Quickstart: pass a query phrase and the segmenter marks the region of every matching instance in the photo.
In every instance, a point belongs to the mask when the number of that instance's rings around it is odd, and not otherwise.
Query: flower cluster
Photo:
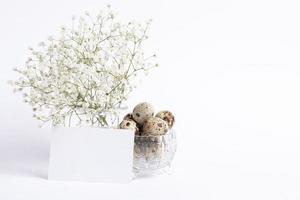
[[[158,65],[152,62],[155,55],[147,56],[144,53],[142,44],[147,38],[147,32],[150,22],[140,23],[133,22],[123,23],[119,20],[114,12],[108,7],[105,11],[101,11],[97,16],[93,16],[86,12],[80,19],[73,18],[71,28],[62,27],[60,34],[57,38],[49,37],[47,41],[39,43],[37,49],[29,48],[30,56],[22,69],[14,69],[21,75],[18,80],[12,82],[15,88],[14,90],[22,92],[25,102],[30,104],[33,108],[35,118],[43,122],[51,121],[54,126],[59,125],[70,126],[74,124],[78,126],[84,124],[96,127],[109,126],[112,120],[117,118],[120,107],[128,97],[129,94],[135,86],[137,78],[152,68]]]

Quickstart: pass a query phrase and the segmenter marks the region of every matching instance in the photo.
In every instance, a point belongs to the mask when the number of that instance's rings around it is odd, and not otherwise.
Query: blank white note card
[[[48,180],[80,181],[105,182],[110,182],[123,183],[130,182],[133,176],[132,172],[133,156],[134,135],[134,131],[130,130],[99,128],[54,128],[53,130],[51,142],[49,167],[48,176]]]

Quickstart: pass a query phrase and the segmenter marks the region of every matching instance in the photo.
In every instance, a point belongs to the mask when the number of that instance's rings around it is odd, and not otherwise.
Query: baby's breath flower
[[[147,38],[146,34],[149,25],[149,21],[144,23],[135,23],[137,22],[124,23],[120,21],[115,13],[111,11],[109,5],[106,10],[100,11],[94,18],[88,11],[82,16],[78,18],[72,17],[72,27],[68,28],[63,26],[60,32],[60,36],[55,38],[51,36],[44,42],[39,43],[37,49],[29,47],[30,55],[25,64],[24,69],[13,69],[20,74],[20,78],[16,81],[12,82],[14,86],[14,92],[22,92],[24,101],[33,107],[34,117],[42,122],[51,121],[53,125],[59,125],[74,124],[78,126],[85,124],[96,127],[111,125],[118,115],[119,109],[127,99],[129,94],[138,82],[138,77],[156,65],[149,61],[157,55],[146,56],[143,50],[143,43]]]

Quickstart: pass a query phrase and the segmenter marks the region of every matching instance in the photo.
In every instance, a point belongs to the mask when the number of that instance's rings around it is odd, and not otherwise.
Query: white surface
[[[175,158],[173,175],[134,180],[130,185],[61,183],[51,183],[46,180],[49,138],[47,131],[38,132],[30,108],[22,103],[21,98],[12,94],[10,89],[4,82],[15,74],[10,69],[23,64],[28,45],[34,45],[56,31],[61,24],[68,24],[72,15],[85,10],[95,9],[107,3],[96,0],[59,0],[45,1],[31,0],[21,1],[13,0],[7,1],[1,0],[0,5],[0,53],[1,57],[0,78],[0,128],[0,199],[27,199],[31,200],[64,199],[98,199],[214,199],[245,200],[249,199],[295,200],[300,199],[300,134],[300,58],[299,0],[255,0],[249,1],[235,0],[175,1],[165,0],[141,1],[136,0],[120,1],[114,0],[108,2],[125,18],[153,18],[149,48],[156,49],[161,68],[151,73],[130,99],[130,106],[145,100],[152,102],[157,110],[170,109],[175,113],[179,147]]]
[[[104,182],[125,183],[129,183],[133,177],[132,169],[133,165],[133,151],[134,131],[130,130],[112,129],[88,128],[54,128],[52,133],[49,163],[48,179],[51,180],[94,182]]]

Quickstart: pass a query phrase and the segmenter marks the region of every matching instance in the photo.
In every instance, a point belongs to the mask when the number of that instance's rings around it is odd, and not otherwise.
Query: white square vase
[[[110,182],[123,183],[130,182],[133,176],[132,170],[133,166],[134,133],[130,130],[99,128],[60,128],[53,128],[51,142],[48,176],[48,180],[78,181],[101,182]]]

